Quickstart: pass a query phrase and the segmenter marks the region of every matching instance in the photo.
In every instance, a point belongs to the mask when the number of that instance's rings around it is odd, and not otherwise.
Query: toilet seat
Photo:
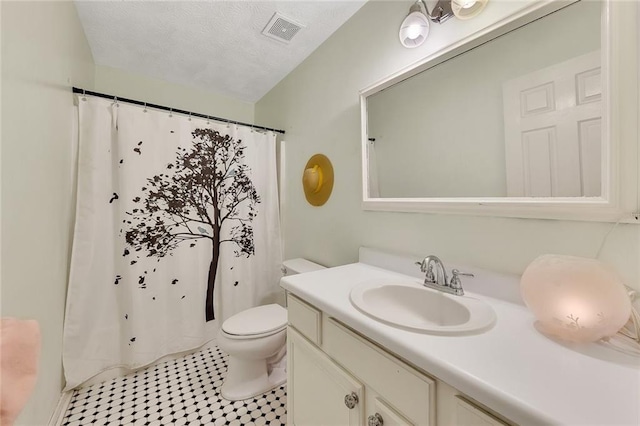
[[[225,321],[222,326],[222,331],[228,338],[235,339],[252,339],[269,336],[280,332],[286,328],[287,322],[287,310],[278,304],[270,304],[249,309],[232,316]]]

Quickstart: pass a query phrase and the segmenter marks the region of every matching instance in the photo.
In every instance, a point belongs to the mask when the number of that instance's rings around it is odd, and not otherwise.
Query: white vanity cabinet
[[[432,378],[402,361],[297,297],[288,294],[289,317],[288,340],[288,424],[292,426],[329,425],[405,426],[412,425],[437,426],[508,425],[473,405],[453,388]]]

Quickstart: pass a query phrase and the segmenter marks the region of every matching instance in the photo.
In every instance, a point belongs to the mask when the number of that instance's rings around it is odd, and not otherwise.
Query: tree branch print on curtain
[[[242,141],[209,129],[196,129],[193,133],[194,143],[192,149],[178,148],[176,161],[167,165],[165,172],[147,179],[148,185],[142,188],[142,195],[133,199],[141,206],[126,213],[132,216],[130,228],[126,233],[126,243],[136,251],[145,250],[148,257],[157,257],[158,261],[184,242],[195,248],[196,243],[203,240],[211,244],[212,258],[209,269],[205,309],[206,322],[215,319],[214,304],[214,289],[221,244],[228,243],[234,246],[234,255],[249,257],[255,253],[252,222],[256,214],[256,206],[261,200],[248,174],[250,170],[248,166],[242,163],[245,148]]]

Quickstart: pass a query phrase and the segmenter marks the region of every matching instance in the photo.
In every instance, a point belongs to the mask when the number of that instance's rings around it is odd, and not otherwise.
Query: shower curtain
[[[227,125],[88,96],[78,96],[79,137],[77,210],[64,331],[63,360],[67,390],[76,387],[96,374],[114,367],[139,368],[169,354],[197,348],[215,337],[221,321],[242,310],[272,301],[277,296],[282,257],[281,250],[274,134],[256,131],[246,126]]]
[[[380,196],[377,160],[377,158],[374,141],[369,140],[367,146],[367,157],[369,185],[369,197],[374,198],[379,198]]]

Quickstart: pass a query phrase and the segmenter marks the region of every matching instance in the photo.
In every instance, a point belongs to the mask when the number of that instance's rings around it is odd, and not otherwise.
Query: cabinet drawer
[[[370,387],[410,422],[419,425],[435,425],[435,381],[429,378],[351,331],[331,318],[324,318],[323,325],[323,350],[331,357]]]
[[[288,323],[292,326],[308,339],[320,347],[321,341],[321,325],[322,313],[312,306],[292,295],[288,293],[287,298]]]

